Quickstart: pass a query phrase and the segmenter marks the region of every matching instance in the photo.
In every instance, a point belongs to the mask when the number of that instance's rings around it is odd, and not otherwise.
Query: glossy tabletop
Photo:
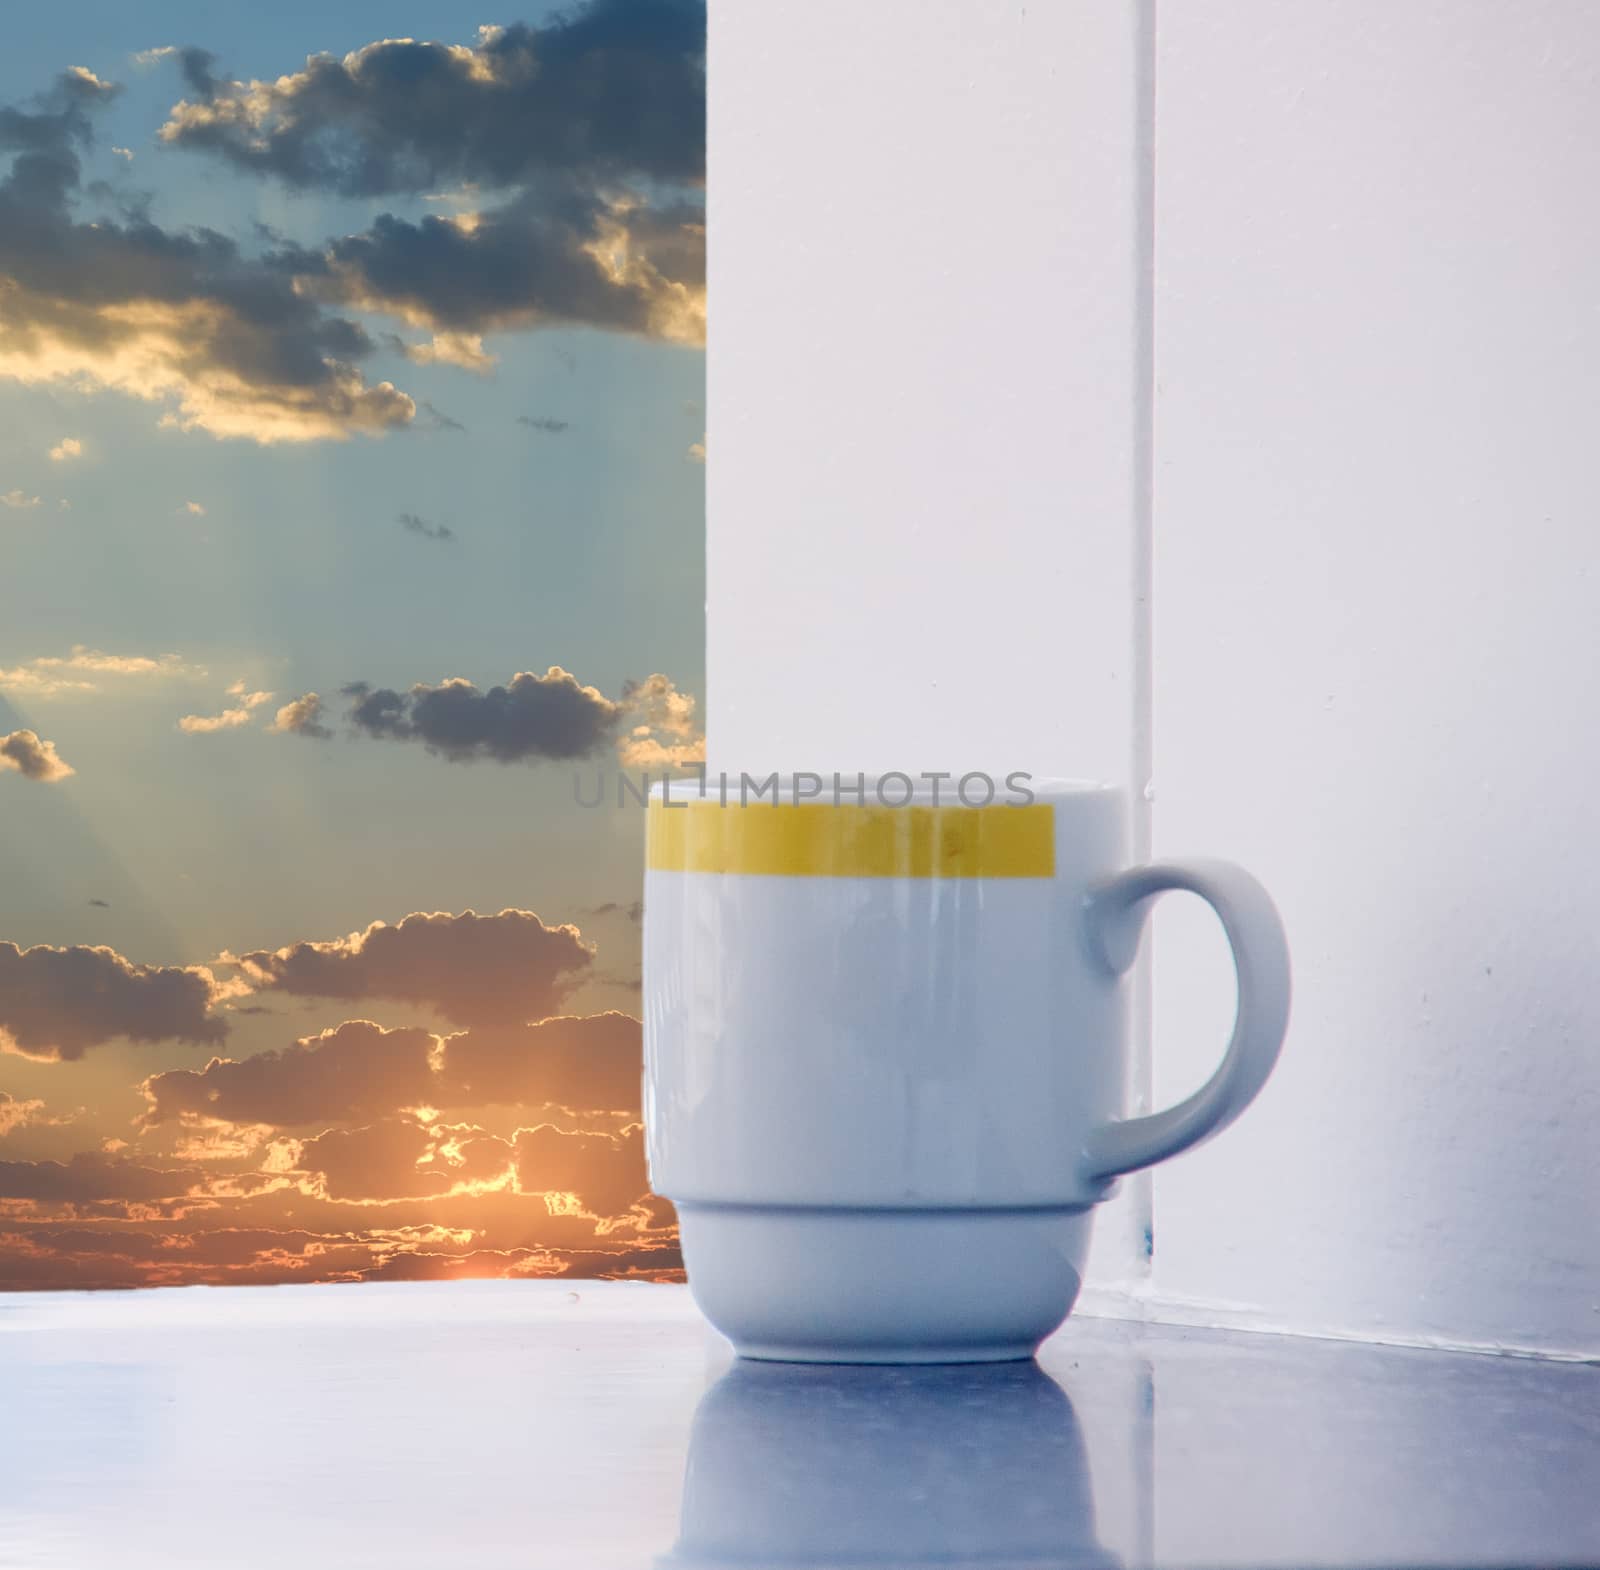
[[[927,1567],[1555,1565],[1600,1564],[1600,1367],[1074,1319],[1032,1364],[940,1370],[829,1369],[735,1363],[678,1286],[542,1281],[165,1290],[0,1297],[0,1564],[32,1570],[208,1566],[561,1567]]]

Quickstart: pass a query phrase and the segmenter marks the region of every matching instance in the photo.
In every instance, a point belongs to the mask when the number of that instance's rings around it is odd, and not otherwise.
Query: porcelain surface
[[[1041,785],[1032,804],[967,810],[843,805],[652,801],[645,887],[644,950],[645,1121],[652,1188],[681,1206],[688,1279],[708,1317],[748,1355],[868,1360],[1025,1357],[1069,1313],[1081,1282],[1089,1236],[1086,1214],[1121,1174],[1184,1150],[1226,1127],[1257,1093],[1275,1063],[1288,1015],[1288,960],[1281,927],[1265,891],[1237,867],[1200,861],[1127,869],[1125,798],[1111,787]],[[1143,1119],[1121,1118],[1129,1007],[1127,980],[1150,899],[1172,887],[1193,891],[1213,904],[1233,945],[1241,985],[1237,1029],[1213,1078],[1182,1105]]]

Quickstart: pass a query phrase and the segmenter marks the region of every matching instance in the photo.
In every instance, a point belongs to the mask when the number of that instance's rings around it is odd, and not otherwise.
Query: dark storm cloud
[[[509,909],[495,915],[414,913],[393,926],[380,922],[347,937],[328,941],[304,941],[273,951],[254,951],[238,957],[239,966],[259,991],[277,990],[302,996],[347,999],[390,999],[422,1005],[462,1025],[515,1024],[552,1015],[592,964],[593,950],[574,925],[546,926],[534,912]]]
[[[292,184],[364,196],[423,191],[451,181],[506,188],[554,171],[595,181],[636,177],[669,182],[695,182],[704,175],[704,7],[701,0],[594,0],[542,24],[483,29],[473,47],[404,40],[376,42],[343,57],[313,55],[303,70],[268,82],[218,79],[204,51],[184,51],[181,62],[193,100],[176,105],[160,135],[170,144],[209,152],[239,167]]]
[[[417,684],[404,694],[359,683],[345,687],[344,694],[354,700],[348,716],[355,729],[371,737],[416,742],[452,761],[566,759],[590,755],[612,743],[625,710],[559,667],[552,666],[544,676],[520,672],[506,685],[483,690],[461,677],[433,686]]]
[[[203,968],[151,967],[133,964],[107,947],[54,948],[43,945],[24,950],[9,942],[0,942],[0,1048],[43,1060],[78,1059],[90,1048],[118,1038],[141,1042],[174,1040],[216,1045],[225,1037],[226,1024],[209,1013],[215,992],[214,978]]]
[[[455,531],[445,524],[432,524],[417,514],[409,512],[401,512],[396,519],[403,530],[437,541],[448,542],[455,540]]]
[[[24,382],[82,381],[175,405],[174,421],[184,427],[267,442],[378,432],[412,419],[413,402],[387,382],[368,387],[353,364],[374,347],[364,328],[327,310],[301,288],[280,256],[246,257],[235,242],[209,229],[168,232],[142,216],[81,222],[73,210],[82,193],[80,154],[93,140],[89,111],[114,91],[83,71],[64,75],[36,110],[0,109],[0,154],[10,154],[10,168],[0,185],[0,376]]]

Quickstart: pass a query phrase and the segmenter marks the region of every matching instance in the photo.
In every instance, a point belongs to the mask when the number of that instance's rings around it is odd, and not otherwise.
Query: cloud
[[[40,697],[101,691],[104,679],[186,680],[204,678],[205,669],[186,664],[174,653],[152,657],[111,654],[79,644],[67,656],[40,656],[11,668],[0,668],[0,688]]]
[[[641,728],[618,744],[618,760],[624,768],[646,771],[699,765],[705,762],[705,743],[703,738],[681,743],[665,742],[648,734],[646,727]]]
[[[679,691],[671,679],[657,672],[641,682],[630,682],[624,687],[623,707],[634,723],[618,743],[618,758],[623,767],[644,769],[688,766],[705,762],[705,739],[696,719],[697,702],[693,696]]]
[[[639,1170],[638,1128],[571,1153],[524,1138],[524,1152],[543,1158],[525,1173],[532,1188],[520,1187],[516,1142],[470,1124],[397,1117],[311,1139],[275,1141],[266,1170],[220,1171],[191,1163],[138,1157],[111,1164],[103,1153],[66,1162],[16,1163],[0,1170],[0,1285],[27,1288],[514,1277],[683,1279],[672,1206],[647,1193],[627,1204]]]
[[[142,1124],[147,1128],[174,1121],[198,1120],[283,1127],[378,1117],[406,1108],[438,1104],[432,1099],[434,1035],[420,1028],[386,1030],[373,1023],[357,1020],[300,1040],[290,1047],[262,1052],[240,1060],[213,1058],[203,1070],[174,1070],[150,1076],[141,1087],[149,1105]]]
[[[523,1025],[478,1028],[446,1038],[438,1055],[438,1068],[428,1100],[440,1106],[560,1106],[575,1112],[607,1111],[637,1113],[640,1109],[642,1054],[640,1022],[625,1013],[609,1012],[588,1016],[558,1016]]]
[[[196,1171],[152,1168],[127,1158],[80,1151],[65,1163],[54,1161],[0,1161],[0,1198],[32,1200],[51,1203],[109,1200],[151,1200],[180,1197],[197,1187]]]
[[[71,437],[66,437],[49,450],[48,456],[51,461],[62,462],[74,459],[82,455],[83,447],[81,440]]]
[[[467,429],[464,424],[436,408],[432,403],[425,400],[419,400],[417,426],[422,429],[446,432],[463,432]]]
[[[496,915],[413,913],[394,926],[379,922],[347,937],[325,942],[301,942],[277,950],[248,952],[234,960],[254,987],[302,996],[352,1000],[382,998],[418,1004],[462,1025],[515,1024],[551,1016],[592,965],[594,951],[574,925],[547,926],[530,910],[506,909]]]
[[[359,366],[384,341],[413,362],[486,371],[495,363],[483,334],[568,323],[693,344],[705,341],[704,0],[594,0],[542,24],[485,29],[470,46],[385,39],[343,57],[313,56],[302,71],[263,81],[228,78],[200,48],[140,52],[139,64],[174,57],[189,91],[161,127],[163,140],[300,188],[364,196],[496,193],[485,208],[416,219],[381,213],[366,231],[311,245],[270,240],[254,255],[212,229],[168,230],[124,200],[122,220],[82,216],[79,202],[106,192],[82,181],[81,156],[93,143],[93,111],[117,90],[82,70],[65,73],[32,109],[0,108],[0,154],[11,154],[10,174],[0,183],[0,378],[106,387],[163,406],[163,424],[268,444],[377,435],[414,422],[419,405],[388,381],[368,383]],[[420,343],[369,333],[360,317],[378,312],[426,334]]]
[[[323,701],[316,692],[309,692],[279,708],[270,729],[279,733],[300,735],[314,739],[330,739],[334,732],[321,721],[324,711]]]
[[[392,1117],[353,1129],[333,1129],[298,1143],[290,1173],[308,1180],[314,1195],[341,1202],[380,1203],[514,1189],[525,1195],[542,1195],[551,1214],[584,1214],[604,1221],[624,1216],[649,1193],[641,1128],[635,1124],[622,1134],[569,1133],[549,1125],[519,1129],[509,1141],[473,1125],[425,1121],[411,1117]]]
[[[92,1288],[187,1284],[270,1283],[316,1280],[344,1281],[407,1276],[402,1258],[423,1261],[411,1277],[443,1275],[442,1263],[455,1265],[452,1274],[505,1275],[533,1260],[550,1262],[546,1274],[558,1274],[579,1253],[518,1250],[445,1253],[436,1250],[468,1247],[474,1232],[424,1225],[315,1232],[297,1227],[240,1226],[212,1219],[179,1227],[118,1218],[114,1221],[0,1222],[0,1287]],[[652,1244],[582,1250],[582,1258],[595,1257],[597,1269],[613,1257],[624,1264],[639,1253],[668,1260],[673,1245]]]
[[[643,912],[643,900],[634,900],[625,904],[617,901],[607,901],[589,908],[585,914],[598,918],[615,915],[619,915],[636,924],[641,921]]]
[[[127,1258],[107,1259],[91,1252],[72,1258],[33,1243],[24,1233],[0,1223],[0,1290],[90,1290],[134,1287],[152,1283],[145,1267]]]
[[[0,1286],[12,1288],[97,1288],[160,1285],[529,1277],[682,1279],[681,1258],[674,1240],[615,1229],[600,1237],[591,1222],[580,1221],[588,1246],[473,1246],[480,1234],[471,1229],[430,1225],[335,1227],[319,1232],[296,1226],[239,1225],[233,1216],[201,1213],[201,1219],[178,1226],[136,1217],[0,1221]],[[112,1204],[91,1202],[82,1208],[111,1212]]]
[[[322,252],[298,252],[292,261],[303,293],[330,306],[391,315],[417,327],[458,335],[549,326],[589,326],[688,344],[704,343],[705,315],[704,209],[684,202],[655,208],[639,197],[611,192],[551,193],[540,189],[487,212],[410,220],[385,213],[367,231],[332,241]]]
[[[229,693],[239,696],[240,703],[214,715],[185,715],[178,720],[179,729],[188,734],[209,734],[248,725],[255,709],[271,701],[274,694],[269,691],[241,692],[235,691],[242,683],[228,689]]]
[[[442,1038],[416,1027],[386,1029],[366,1020],[352,1020],[291,1045],[238,1060],[214,1058],[201,1070],[173,1070],[150,1076],[140,1087],[148,1104],[141,1125],[147,1129],[166,1124],[295,1127],[382,1118],[418,1109],[501,1106],[561,1108],[576,1113],[639,1114],[642,1057],[639,1021],[615,1012],[585,1017],[559,1016],[528,1025],[483,1027]]]
[[[0,106],[0,155],[11,154],[10,171],[0,183],[0,376],[30,385],[62,382],[111,389],[164,406],[163,424],[266,443],[378,434],[411,421],[415,404],[390,383],[366,384],[355,364],[376,346],[363,326],[327,310],[298,284],[292,269],[280,255],[246,256],[234,241],[212,230],[167,231],[141,213],[123,221],[80,219],[81,153],[93,143],[92,113],[116,91],[84,71],[65,72],[33,111]]]
[[[624,1248],[571,1250],[559,1249],[479,1251],[462,1257],[421,1250],[398,1251],[390,1256],[380,1267],[363,1275],[364,1280],[427,1280],[458,1279],[487,1276],[512,1279],[543,1278],[591,1280],[628,1279],[683,1282],[682,1254],[676,1243],[658,1243]]]
[[[42,1099],[20,1100],[0,1090],[0,1138],[29,1123],[39,1121],[44,1107]]]
[[[398,523],[405,530],[437,541],[446,542],[452,541],[456,538],[455,531],[446,525],[440,524],[432,524],[415,513],[403,512],[398,515]]]
[[[40,497],[36,495],[30,496],[18,488],[13,488],[0,494],[0,506],[13,510],[30,510],[40,505]]]
[[[87,903],[92,907],[110,909],[110,903],[104,899],[98,898],[91,898]]]
[[[208,969],[134,965],[108,947],[26,948],[0,941],[0,1049],[42,1060],[77,1060],[90,1048],[118,1038],[144,1043],[171,1040],[215,1045],[225,1037],[226,1024],[208,1012],[217,993],[216,982]]]
[[[557,665],[541,676],[521,671],[505,685],[482,690],[466,678],[449,678],[437,685],[416,684],[405,693],[357,681],[340,690],[352,701],[347,718],[356,733],[385,740],[420,742],[427,750],[455,762],[490,760],[507,763],[582,758],[614,746],[623,765],[630,768],[684,766],[704,761],[704,738],[696,720],[697,701],[661,672],[625,684],[621,698],[614,702]]]
[[[452,203],[488,192],[506,193],[494,206],[412,220],[383,213],[368,231],[282,255],[304,293],[326,304],[386,313],[431,333],[426,343],[398,346],[411,360],[486,370],[494,361],[481,342],[484,331],[576,323],[689,343],[704,341],[704,0],[594,0],[543,25],[484,29],[471,47],[386,39],[342,57],[314,55],[303,70],[271,81],[219,79],[206,56],[189,76],[195,96],[174,106],[160,134],[168,144],[201,151],[288,185],[369,197],[408,193]]]
[[[465,678],[450,678],[436,686],[416,684],[405,694],[356,682],[343,692],[355,700],[348,716],[357,731],[375,738],[419,742],[430,751],[456,762],[490,759],[502,762],[581,757],[609,744],[624,710],[559,666],[551,666],[544,676],[521,671],[507,684],[482,691]]]
[[[405,357],[417,364],[446,364],[481,374],[487,374],[496,363],[496,357],[484,350],[481,334],[465,332],[435,332],[427,342],[416,344],[395,340]]]
[[[517,1187],[523,1192],[568,1193],[576,1196],[584,1211],[599,1218],[622,1216],[649,1191],[641,1128],[637,1124],[624,1134],[568,1133],[547,1124],[517,1131],[513,1141]]]
[[[267,81],[220,80],[196,51],[185,71],[196,97],[175,105],[159,135],[170,145],[206,151],[244,169],[298,186],[364,196],[426,191],[458,181],[505,188],[554,174],[603,182],[635,176],[662,182],[696,182],[704,170],[704,6],[701,0],[594,0],[540,25],[482,29],[471,47],[397,39],[377,42],[342,57],[313,55],[302,71]]]
[[[682,1255],[677,1242],[642,1244],[623,1249],[611,1250],[592,1249],[552,1252],[552,1257],[562,1260],[563,1266],[556,1274],[565,1278],[588,1279],[645,1279],[661,1281],[684,1279]]]
[[[564,434],[569,428],[569,421],[548,417],[533,417],[522,415],[517,417],[517,423],[535,431],[555,435]]]
[[[251,717],[249,709],[240,707],[228,709],[214,715],[185,715],[178,720],[178,728],[188,734],[210,734],[247,725]]]
[[[508,1184],[513,1173],[513,1147],[505,1140],[468,1125],[430,1124],[414,1118],[396,1117],[351,1130],[331,1130],[301,1143],[295,1170],[314,1178],[319,1193],[333,1200],[382,1202],[447,1194],[458,1189]]]
[[[57,782],[73,775],[76,771],[58,755],[54,743],[40,738],[32,729],[18,729],[0,737],[0,773],[11,771],[20,773],[24,778],[45,783]]]

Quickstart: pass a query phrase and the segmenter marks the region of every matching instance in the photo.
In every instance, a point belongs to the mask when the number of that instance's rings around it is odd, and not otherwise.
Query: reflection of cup
[[[708,1391],[699,1405],[690,1442],[678,1545],[660,1564],[678,1570],[729,1570],[937,1566],[944,1570],[1031,1570],[1036,1567],[1114,1566],[1117,1561],[1096,1543],[1088,1462],[1076,1417],[1065,1391],[1033,1363],[926,1367],[780,1365],[741,1360]]]

